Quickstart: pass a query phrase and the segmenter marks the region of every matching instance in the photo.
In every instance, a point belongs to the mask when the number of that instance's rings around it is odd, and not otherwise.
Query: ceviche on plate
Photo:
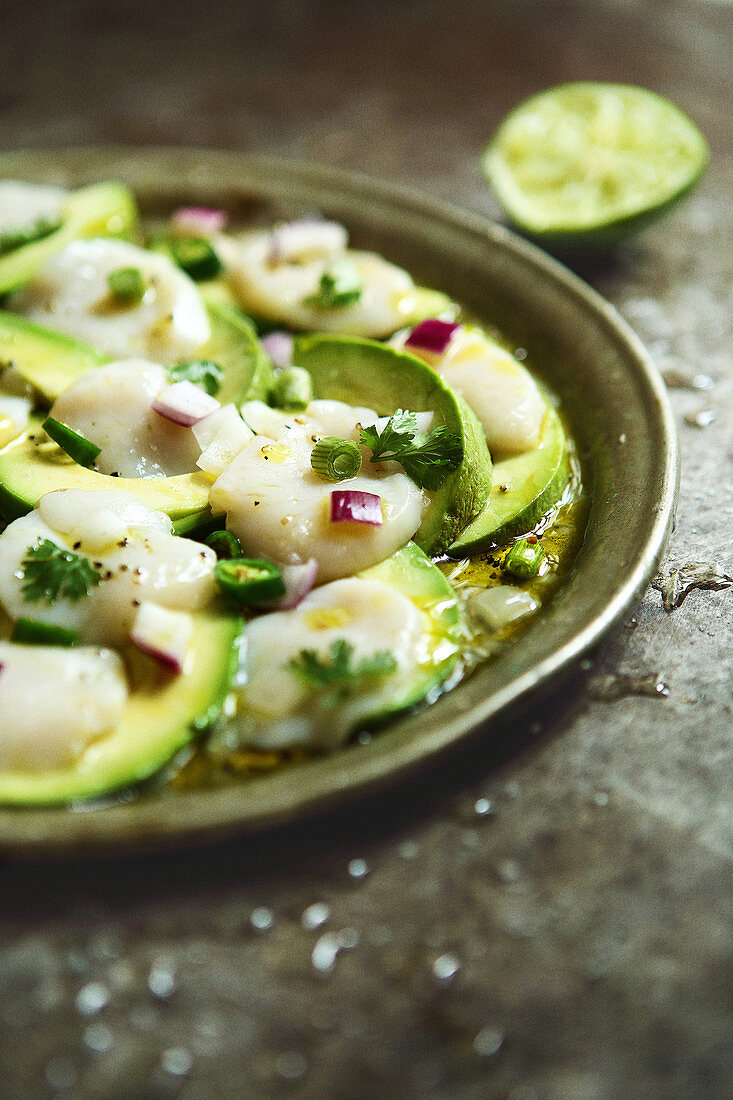
[[[525,353],[482,324],[439,288],[419,286],[409,272],[375,252],[353,248],[344,224],[314,215],[265,225],[240,223],[219,208],[182,206],[143,222],[129,187],[109,181],[72,189],[0,179],[0,802],[16,806],[79,802],[124,790],[162,773],[168,785],[219,784],[339,747],[401,713],[433,703],[514,638],[539,613],[570,570],[581,532],[582,494],[575,448],[559,403],[534,375]]]

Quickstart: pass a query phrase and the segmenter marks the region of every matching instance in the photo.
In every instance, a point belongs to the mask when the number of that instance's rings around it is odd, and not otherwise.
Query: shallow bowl
[[[0,849],[17,854],[68,854],[199,841],[271,827],[399,781],[472,736],[491,738],[493,722],[560,680],[639,599],[660,562],[672,520],[678,479],[678,456],[674,425],[662,381],[640,341],[608,303],[558,262],[500,226],[412,192],[353,174],[316,166],[249,158],[238,153],[174,148],[99,148],[9,153],[0,158],[0,176],[75,186],[106,178],[125,181],[135,190],[145,214],[166,213],[180,204],[225,205],[237,219],[268,218],[316,211],[345,223],[355,244],[372,248],[411,271],[417,281],[442,289],[524,349],[563,403],[585,459],[584,479],[591,499],[586,535],[571,577],[550,604],[516,642],[431,707],[391,723],[368,743],[351,745],[332,754],[221,789],[159,794],[78,812],[66,809],[0,810]]]

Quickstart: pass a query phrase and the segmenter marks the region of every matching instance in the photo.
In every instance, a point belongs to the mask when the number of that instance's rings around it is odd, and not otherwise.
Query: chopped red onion
[[[282,331],[275,331],[265,336],[261,341],[261,345],[275,366],[281,368],[285,368],[292,365],[292,359],[294,342],[293,338],[289,333]]]
[[[423,321],[414,328],[403,345],[407,348],[413,347],[422,349],[439,355],[444,353],[457,330],[462,327],[460,323],[443,321],[434,317]]]
[[[293,262],[308,258],[329,258],[342,253],[346,248],[349,239],[345,228],[338,223],[316,218],[298,220],[276,226],[271,234],[268,261],[273,264]]]
[[[202,236],[208,236],[223,230],[227,223],[228,217],[225,211],[213,208],[190,206],[192,207],[181,207],[174,212],[171,218],[172,225],[178,230],[185,232],[198,234]]]
[[[335,523],[342,522],[358,523],[375,526],[380,526],[383,522],[382,501],[378,495],[361,491],[344,489],[331,491],[331,522]]]
[[[189,380],[183,380],[165,387],[154,399],[151,406],[154,411],[163,417],[182,426],[191,427],[220,407],[219,402]]]
[[[291,565],[278,564],[286,590],[285,595],[264,605],[269,610],[288,610],[297,606],[313,587],[318,570],[318,562],[312,558],[303,564]]]
[[[187,612],[172,610],[144,600],[140,605],[130,631],[130,639],[137,648],[154,658],[174,673],[179,674],[183,671],[186,656],[193,631],[193,621],[191,615]]]

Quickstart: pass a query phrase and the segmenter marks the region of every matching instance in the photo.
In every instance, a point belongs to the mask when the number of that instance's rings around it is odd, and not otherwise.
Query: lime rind
[[[708,165],[708,143],[693,122],[669,100],[644,88],[620,84],[570,83],[544,91],[519,104],[503,121],[481,158],[483,170],[506,214],[518,228],[541,241],[572,245],[614,243],[662,214],[694,186]]]

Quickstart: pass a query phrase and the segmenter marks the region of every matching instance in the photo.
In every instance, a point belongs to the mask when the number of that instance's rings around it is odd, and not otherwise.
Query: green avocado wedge
[[[310,681],[310,690],[304,696],[297,693],[290,709],[274,716],[267,705],[261,710],[257,698],[263,687],[256,689],[254,703],[250,703],[245,682],[233,729],[234,736],[244,736],[244,742],[268,748],[282,720],[306,728],[308,750],[316,752],[335,748],[357,730],[369,729],[424,701],[435,699],[456,669],[462,650],[463,634],[458,599],[441,570],[411,541],[381,563],[357,573],[353,579],[379,584],[389,590],[388,601],[400,599],[401,611],[409,600],[418,613],[419,630],[413,637],[410,657],[400,663],[388,649],[381,651],[381,656],[394,659],[379,674],[348,682],[342,692],[343,682],[317,679]],[[288,647],[289,638],[302,639],[302,622],[315,614],[316,621],[330,610],[339,622],[339,582],[316,589],[327,598],[331,589],[333,604],[321,604],[321,614],[307,609],[307,598],[299,608],[275,613],[277,631],[287,652],[281,658],[286,666],[299,660]],[[261,618],[245,627],[243,652],[249,656],[258,646],[247,633],[264,622]],[[301,649],[300,658],[317,653],[321,661],[328,661],[325,651],[319,653],[318,632],[323,627],[315,626],[316,650]],[[330,651],[340,642],[350,648],[350,639],[331,639]],[[271,653],[274,680],[277,684],[277,657]],[[284,705],[288,708],[288,692],[286,688]]]
[[[40,427],[44,416],[32,417],[27,430],[0,451],[0,515],[8,521],[29,512],[44,493],[63,488],[124,489],[135,493],[150,507],[168,513],[178,534],[191,534],[208,520],[208,495],[211,479],[200,471],[163,478],[115,478],[75,464],[56,444],[46,441]],[[19,373],[50,402],[78,376],[105,361],[95,350],[13,314],[0,312],[0,361],[11,362]],[[224,370],[224,379],[217,397],[223,404],[250,398],[266,398],[272,383],[272,369],[250,322],[236,311],[226,306],[210,305],[212,336],[197,357],[216,361]]]
[[[559,417],[554,408],[549,407],[543,426],[538,446],[531,451],[499,461],[494,465],[493,482],[488,502],[484,510],[460,535],[449,548],[449,555],[457,557],[491,549],[531,529],[538,521],[560,498],[568,482],[571,473],[565,434]]]
[[[130,238],[136,234],[138,227],[138,209],[133,195],[124,185],[114,182],[103,182],[70,192],[64,201],[60,227],[41,239],[23,245],[0,257],[0,295],[22,286],[32,278],[38,269],[55,253],[73,241],[81,238],[112,237]]]
[[[158,671],[153,665],[153,658],[139,658],[150,665],[131,690],[123,717],[116,728],[87,747],[73,764],[63,768],[45,771],[0,770],[0,803],[21,806],[58,804],[99,797],[142,781],[157,772],[184,746],[214,721],[221,709],[237,667],[238,653],[237,644],[242,625],[240,616],[221,607],[194,612],[194,631],[186,670],[178,676]]]
[[[68,336],[38,325],[19,314],[0,310],[0,365],[11,364],[20,375],[39,392],[49,405],[74,381],[90,369],[109,361],[110,357]],[[252,323],[237,310],[225,304],[209,302],[207,306],[211,328],[211,338],[199,349],[196,358],[214,361],[223,368],[224,378],[216,398],[223,404],[257,397],[265,399],[273,381],[269,360],[262,348]]]
[[[201,471],[162,478],[125,478],[102,474],[77,464],[54,442],[48,440],[41,428],[42,417],[33,416],[25,432],[0,450],[0,514],[8,522],[31,511],[42,495],[57,490],[72,488],[96,490],[126,490],[134,493],[151,508],[166,512],[171,519],[178,534],[189,534],[208,518],[208,496],[211,479]]]
[[[272,368],[268,357],[262,348],[253,323],[237,309],[223,303],[207,302],[212,332],[210,339],[198,352],[196,358],[214,361],[224,370],[224,378],[216,397],[222,405],[232,402],[238,405],[246,400],[258,398],[266,401],[273,382]]]
[[[23,379],[37,390],[44,401],[51,404],[60,393],[77,378],[91,369],[108,361],[108,357],[69,336],[42,327],[20,315],[6,311],[0,311],[0,366],[12,366]]]
[[[453,590],[443,574],[419,548],[415,543],[411,542],[384,561],[360,573],[361,578],[381,581],[412,601],[421,613],[425,643],[418,671],[408,684],[380,696],[379,707],[370,717],[370,721],[381,721],[418,703],[443,683],[454,670],[460,652],[462,632],[458,602]]]
[[[295,340],[293,362],[311,372],[315,397],[340,400],[352,405],[363,405],[373,409],[381,416],[391,415],[399,409],[434,412],[433,426],[444,425],[461,440],[465,456],[459,468],[449,475],[441,488],[428,494],[430,501],[414,541],[427,553],[440,553],[480,514],[488,500],[492,477],[492,464],[482,429],[475,415],[435,371],[416,356],[367,339],[324,335],[301,336]]]

